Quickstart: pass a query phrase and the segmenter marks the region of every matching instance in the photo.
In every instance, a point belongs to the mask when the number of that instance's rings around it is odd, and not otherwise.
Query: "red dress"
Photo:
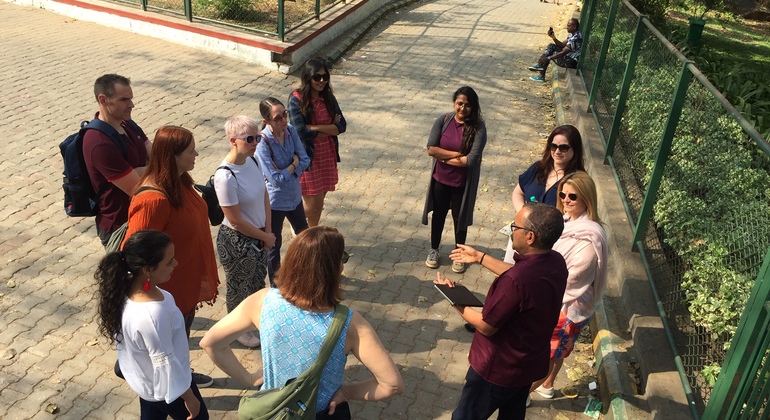
[[[312,160],[311,168],[300,175],[300,182],[302,191],[302,195],[317,195],[331,191],[335,191],[338,180],[338,173],[336,156],[336,152],[332,136],[317,137],[314,141],[315,153]],[[313,99],[313,109],[312,124],[319,125],[332,124],[332,117],[329,113],[322,98]]]

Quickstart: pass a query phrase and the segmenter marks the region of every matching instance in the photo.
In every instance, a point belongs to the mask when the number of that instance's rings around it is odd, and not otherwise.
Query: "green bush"
[[[261,20],[262,14],[253,7],[251,0],[195,0],[196,9],[205,11],[210,10],[214,11],[215,18],[244,22],[253,22]]]

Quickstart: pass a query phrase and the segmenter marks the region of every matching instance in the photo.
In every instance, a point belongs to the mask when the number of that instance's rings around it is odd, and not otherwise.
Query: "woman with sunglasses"
[[[447,214],[451,208],[455,238],[455,244],[465,244],[467,229],[473,222],[473,215],[478,187],[483,150],[487,141],[485,124],[482,115],[478,95],[471,87],[463,86],[456,91],[453,96],[454,111],[440,116],[435,121],[428,138],[427,151],[433,162],[422,220],[423,225],[428,225],[428,213],[432,212],[430,240],[430,250],[425,263],[429,268],[437,268],[439,264],[439,247]],[[451,269],[456,273],[464,273],[466,266],[460,262],[454,262]]]
[[[167,234],[151,230],[135,232],[126,242],[122,251],[107,254],[100,262],[94,276],[98,283],[99,293],[99,330],[111,343],[116,343],[122,374],[129,386],[139,397],[141,419],[165,419],[169,416],[174,420],[197,419],[209,419],[206,406],[191,376],[188,340],[185,330],[185,321],[170,293],[158,287],[168,282],[178,264],[173,243]]]
[[[271,230],[275,237],[275,245],[268,251],[268,273],[271,285],[274,286],[274,276],[280,266],[283,223],[287,218],[295,233],[299,233],[308,227],[302,201],[302,195],[299,177],[311,163],[295,128],[288,123],[288,113],[282,103],[277,98],[269,97],[260,103],[259,107],[264,127],[262,131],[263,140],[257,145],[257,155],[263,173],[267,181],[267,190],[270,198],[271,218]]]
[[[270,389],[282,387],[287,381],[298,376],[313,364],[330,327],[336,306],[342,301],[340,283],[345,261],[343,236],[333,227],[320,226],[309,228],[298,234],[288,247],[284,263],[277,273],[275,280],[277,288],[263,289],[243,301],[236,309],[214,325],[201,340],[200,345],[219,368],[230,376],[245,385]],[[354,400],[379,401],[403,392],[404,387],[400,372],[372,327],[358,311],[350,310],[339,338],[322,372],[316,407],[318,418],[351,419],[347,401]],[[261,369],[250,373],[235,356],[229,345],[240,333],[258,327],[264,336]],[[344,384],[344,374],[347,357],[351,352],[374,375],[366,380]]]
[[[340,162],[338,136],[346,131],[346,122],[332,90],[329,71],[324,60],[320,58],[313,58],[304,64],[301,74],[301,86],[290,95],[288,108],[290,120],[303,143],[306,152],[312,163],[300,177],[304,209],[309,227],[318,226],[327,192],[334,191],[338,180],[337,162]]]
[[[554,129],[549,136],[540,160],[534,163],[523,173],[519,175],[518,184],[512,193],[513,211],[518,212],[526,202],[541,202],[553,206],[557,206],[557,187],[559,182],[565,175],[579,171],[585,171],[582,142],[582,138],[577,128],[571,125],[562,125]],[[504,260],[509,263],[513,263],[513,252],[512,245],[509,239]]]
[[[269,198],[264,181],[264,177],[254,156],[257,146],[261,138],[257,121],[247,116],[234,116],[226,121],[224,127],[230,146],[230,150],[214,175],[214,184],[218,200],[225,216],[217,236],[217,249],[226,277],[226,301],[227,311],[231,312],[248,296],[265,287],[265,280],[268,271],[267,262],[268,249],[275,245],[275,236],[271,232],[271,211]],[[251,331],[244,331],[237,339],[244,347],[255,348],[260,346],[260,339]]]
[[[185,329],[188,337],[199,303],[213,304],[217,296],[219,280],[216,259],[212,242],[208,217],[208,208],[205,202],[193,188],[194,182],[189,172],[193,170],[198,154],[193,134],[185,128],[174,126],[163,126],[157,130],[153,143],[153,150],[145,173],[138,183],[137,193],[133,198],[129,207],[128,228],[122,246],[129,240],[134,232],[147,229],[161,231],[169,235],[175,244],[175,257],[180,266],[172,272],[170,279],[161,286],[172,295],[177,306],[185,319]],[[212,377],[198,373],[192,373],[193,379],[199,388],[213,385]]]
[[[531,391],[535,391],[541,396],[549,399],[555,397],[554,382],[565,358],[570,354],[581,331],[589,322],[595,310],[595,305],[600,301],[607,282],[607,238],[598,214],[596,186],[589,174],[582,170],[565,176],[558,187],[558,197],[557,208],[563,212],[565,223],[563,232],[553,249],[561,254],[565,259],[569,273],[560,316],[551,340],[551,357],[548,376],[542,380],[532,384]]]

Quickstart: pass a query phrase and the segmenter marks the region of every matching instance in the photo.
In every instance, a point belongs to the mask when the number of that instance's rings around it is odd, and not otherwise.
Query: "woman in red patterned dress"
[[[346,131],[346,122],[332,90],[329,70],[322,58],[313,58],[304,64],[301,74],[301,86],[290,95],[288,109],[291,123],[297,131],[307,153],[311,160],[311,165],[300,177],[304,209],[309,227],[317,226],[322,212],[326,193],[335,190],[338,179],[337,164],[340,160],[339,153],[338,135]]]

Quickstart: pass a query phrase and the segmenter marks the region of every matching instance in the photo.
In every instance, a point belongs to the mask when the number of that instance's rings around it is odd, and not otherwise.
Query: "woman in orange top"
[[[147,191],[140,193],[134,197],[129,208],[128,230],[126,234],[126,240],[135,232],[148,229],[166,232],[175,244],[175,255],[179,265],[163,288],[171,294],[184,317],[188,339],[197,306],[202,302],[213,304],[217,296],[218,270],[209,226],[207,204],[193,189],[193,180],[188,172],[194,168],[197,153],[192,133],[184,128],[173,126],[163,126],[157,130],[153,144],[153,150],[145,173],[138,184],[138,188],[149,187]],[[213,381],[205,375],[194,373],[193,378],[198,387],[209,386]]]

